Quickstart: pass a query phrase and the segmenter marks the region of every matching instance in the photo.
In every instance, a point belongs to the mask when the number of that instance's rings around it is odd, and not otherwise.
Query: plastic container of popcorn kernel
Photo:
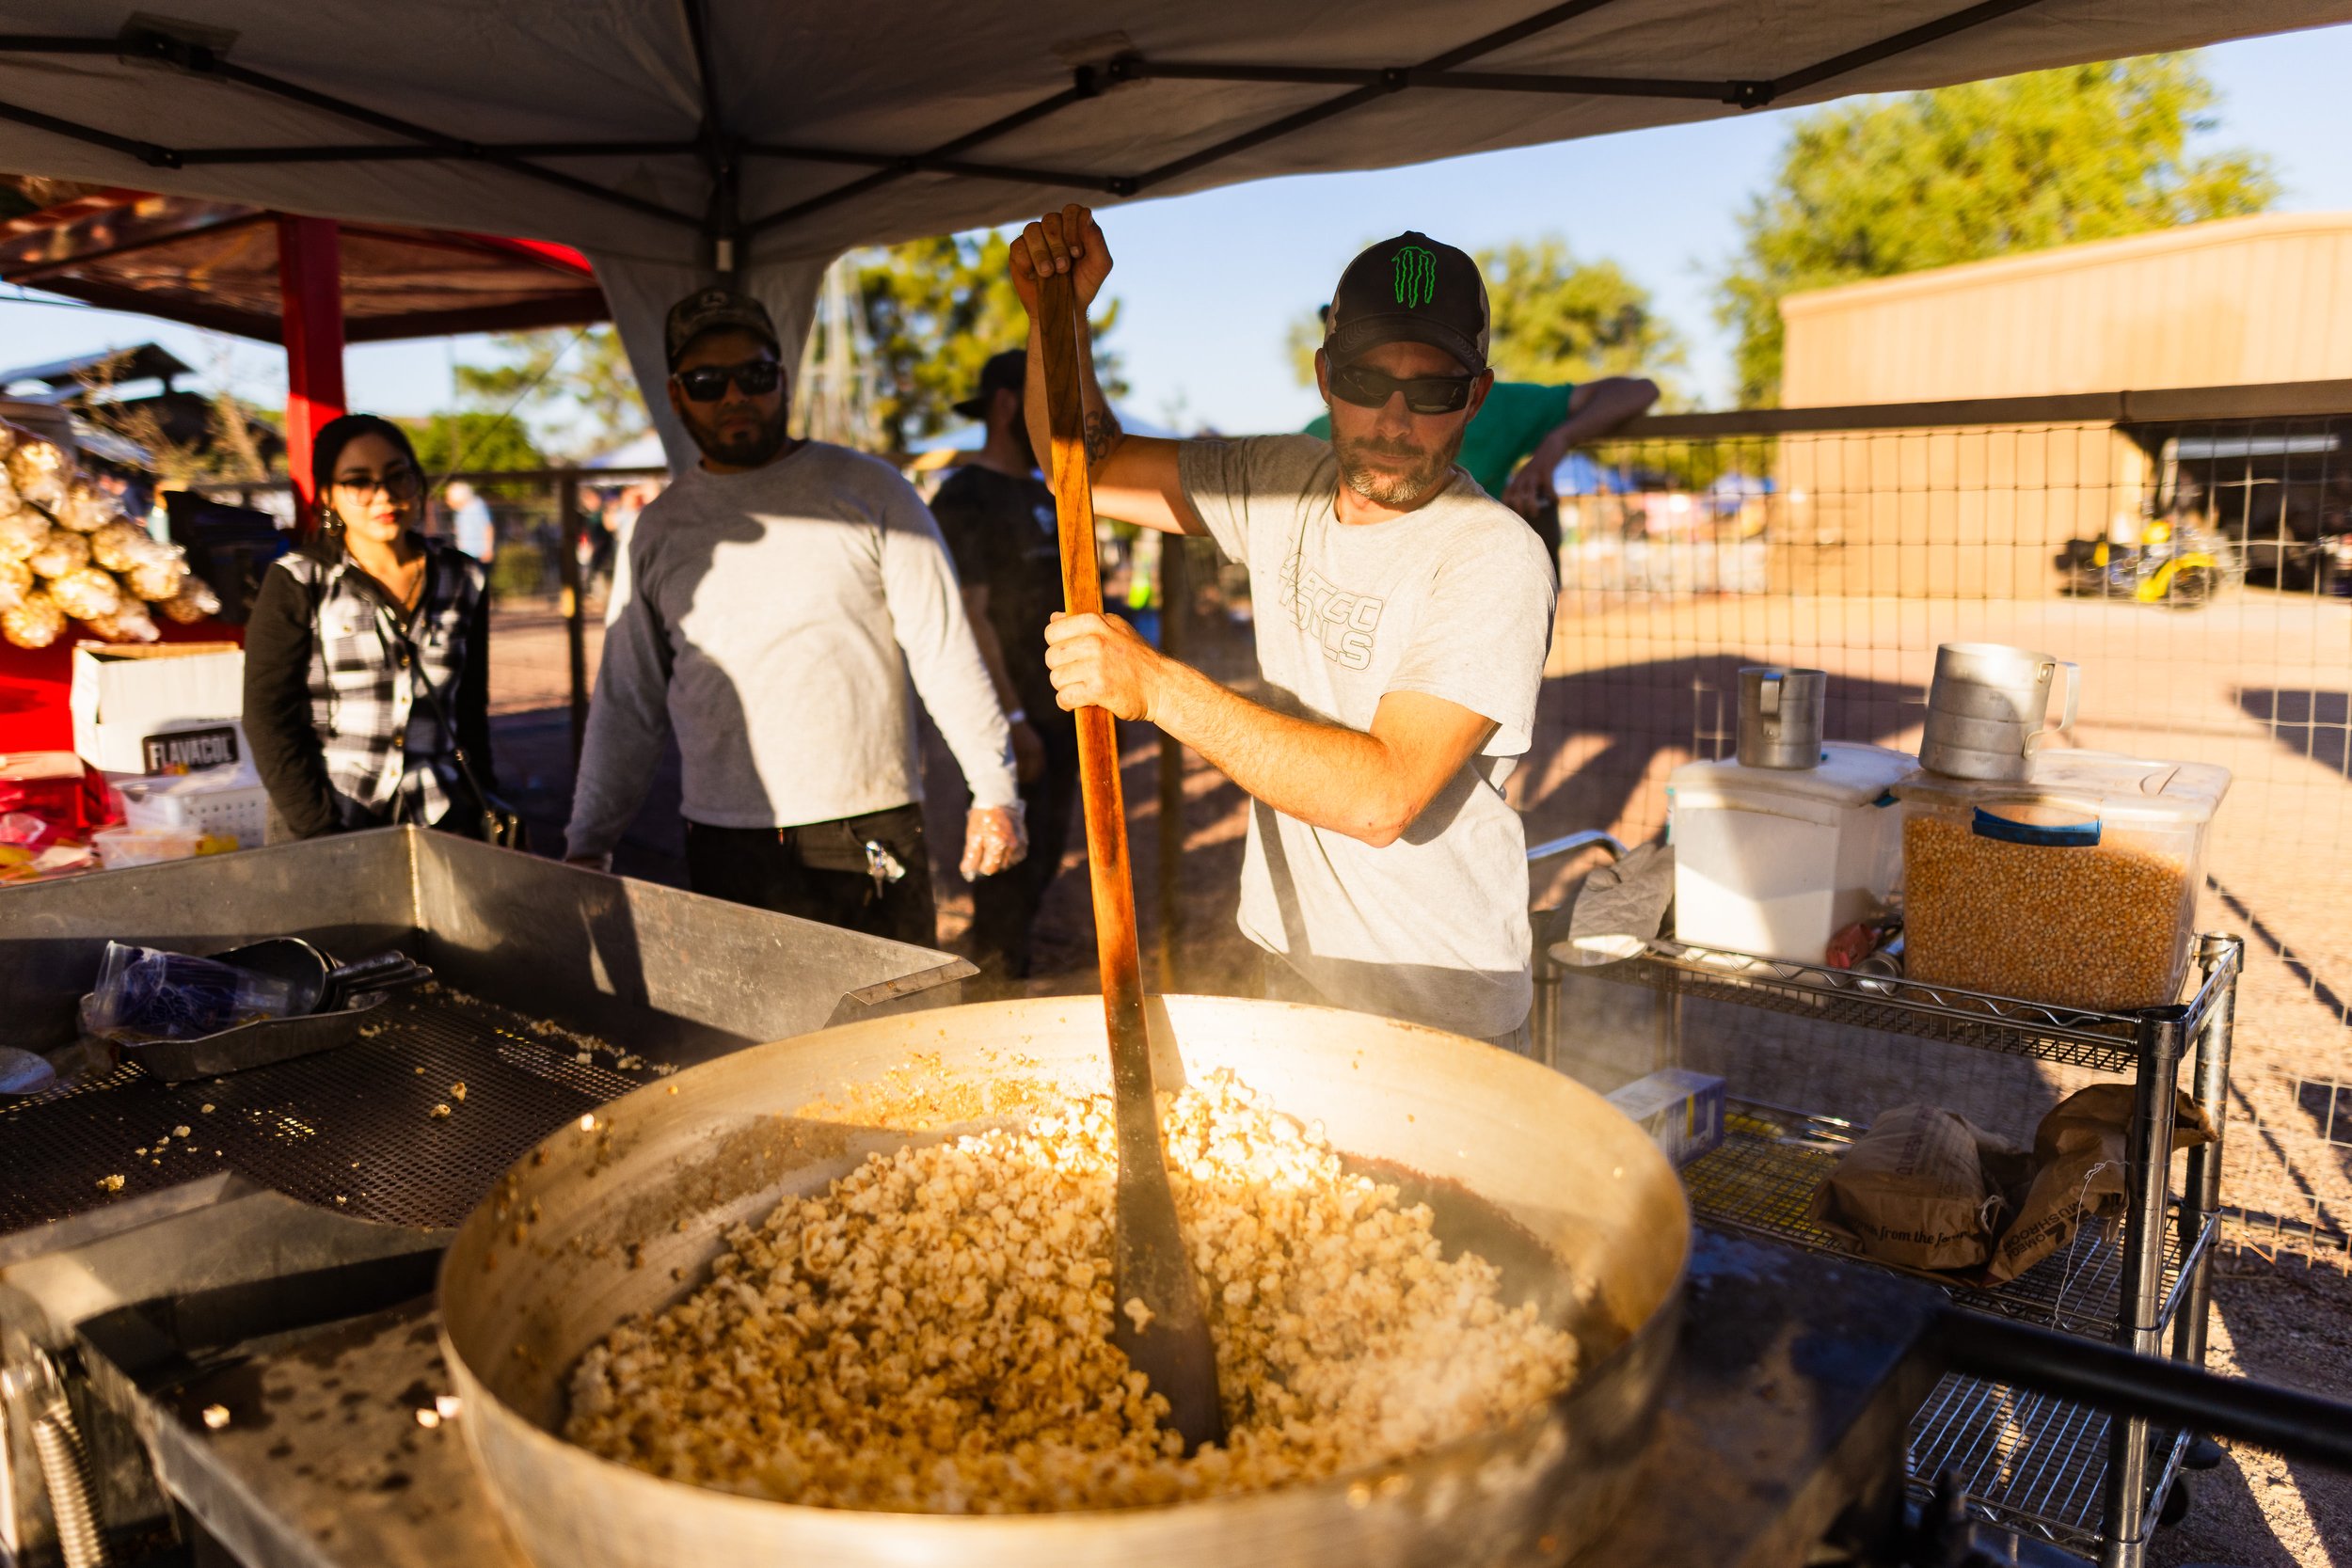
[[[2089,1011],[2119,1012],[2176,1002],[2185,975],[2208,831],[2232,780],[2225,768],[2083,751],[2040,752],[2029,783],[1963,781],[1921,770],[1894,786],[1901,806],[1906,979]]]

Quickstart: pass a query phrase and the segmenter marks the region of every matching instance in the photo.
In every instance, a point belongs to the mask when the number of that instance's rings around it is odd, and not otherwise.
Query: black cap
[[[1486,369],[1489,333],[1488,305],[1481,270],[1467,253],[1416,231],[1408,231],[1363,250],[1343,271],[1326,320],[1326,347],[1334,364],[1346,364],[1374,347],[1395,341],[1421,341],[1449,353],[1472,373]]]
[[[977,389],[972,396],[955,404],[954,411],[966,419],[984,421],[993,394],[1001,389],[1022,390],[1025,387],[1026,349],[1013,349],[1001,352],[990,357],[981,370]]]
[[[758,301],[725,288],[713,286],[686,296],[672,307],[665,322],[665,345],[668,363],[673,370],[690,344],[703,333],[722,329],[740,329],[763,340],[781,355],[780,341],[769,312]]]

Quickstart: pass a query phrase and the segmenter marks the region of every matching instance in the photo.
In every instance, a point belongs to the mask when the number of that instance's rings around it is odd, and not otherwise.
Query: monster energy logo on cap
[[[1422,246],[1408,245],[1399,248],[1392,257],[1392,284],[1395,301],[1409,308],[1434,301],[1437,274],[1437,259],[1433,252]]]
[[[1335,364],[1345,364],[1380,343],[1403,341],[1420,341],[1442,349],[1470,371],[1486,368],[1489,327],[1485,282],[1475,261],[1463,251],[1418,230],[1409,230],[1361,250],[1343,272],[1327,320],[1326,347]]]

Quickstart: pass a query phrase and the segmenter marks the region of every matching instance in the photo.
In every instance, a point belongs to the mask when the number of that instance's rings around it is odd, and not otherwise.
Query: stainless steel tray
[[[435,969],[433,988],[393,993],[373,1007],[260,1026],[303,1032],[306,1054],[218,1080],[204,1076],[201,1041],[151,1070],[132,1050],[117,1067],[0,1108],[0,1259],[16,1237],[167,1187],[229,1171],[357,1217],[431,1227],[453,1226],[509,1161],[553,1128],[664,1071],[832,1023],[957,1000],[969,965],[950,956],[405,827],[0,890],[0,1042],[50,1052],[75,1039],[75,1010],[109,939],[209,955],[264,938],[298,934],[339,955],[403,948]]]

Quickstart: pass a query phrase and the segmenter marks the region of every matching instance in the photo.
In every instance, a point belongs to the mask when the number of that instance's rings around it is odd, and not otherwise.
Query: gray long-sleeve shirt
[[[886,463],[837,447],[812,442],[761,469],[729,476],[691,468],[642,514],[628,542],[628,598],[607,632],[566,839],[570,856],[609,853],[644,797],[666,730],[675,729],[683,764],[682,811],[691,821],[728,828],[787,827],[888,809],[920,798],[920,777],[908,677],[939,725],[979,806],[1004,806],[1018,799],[1007,725],[964,614],[957,580],[934,520],[913,488]]]

